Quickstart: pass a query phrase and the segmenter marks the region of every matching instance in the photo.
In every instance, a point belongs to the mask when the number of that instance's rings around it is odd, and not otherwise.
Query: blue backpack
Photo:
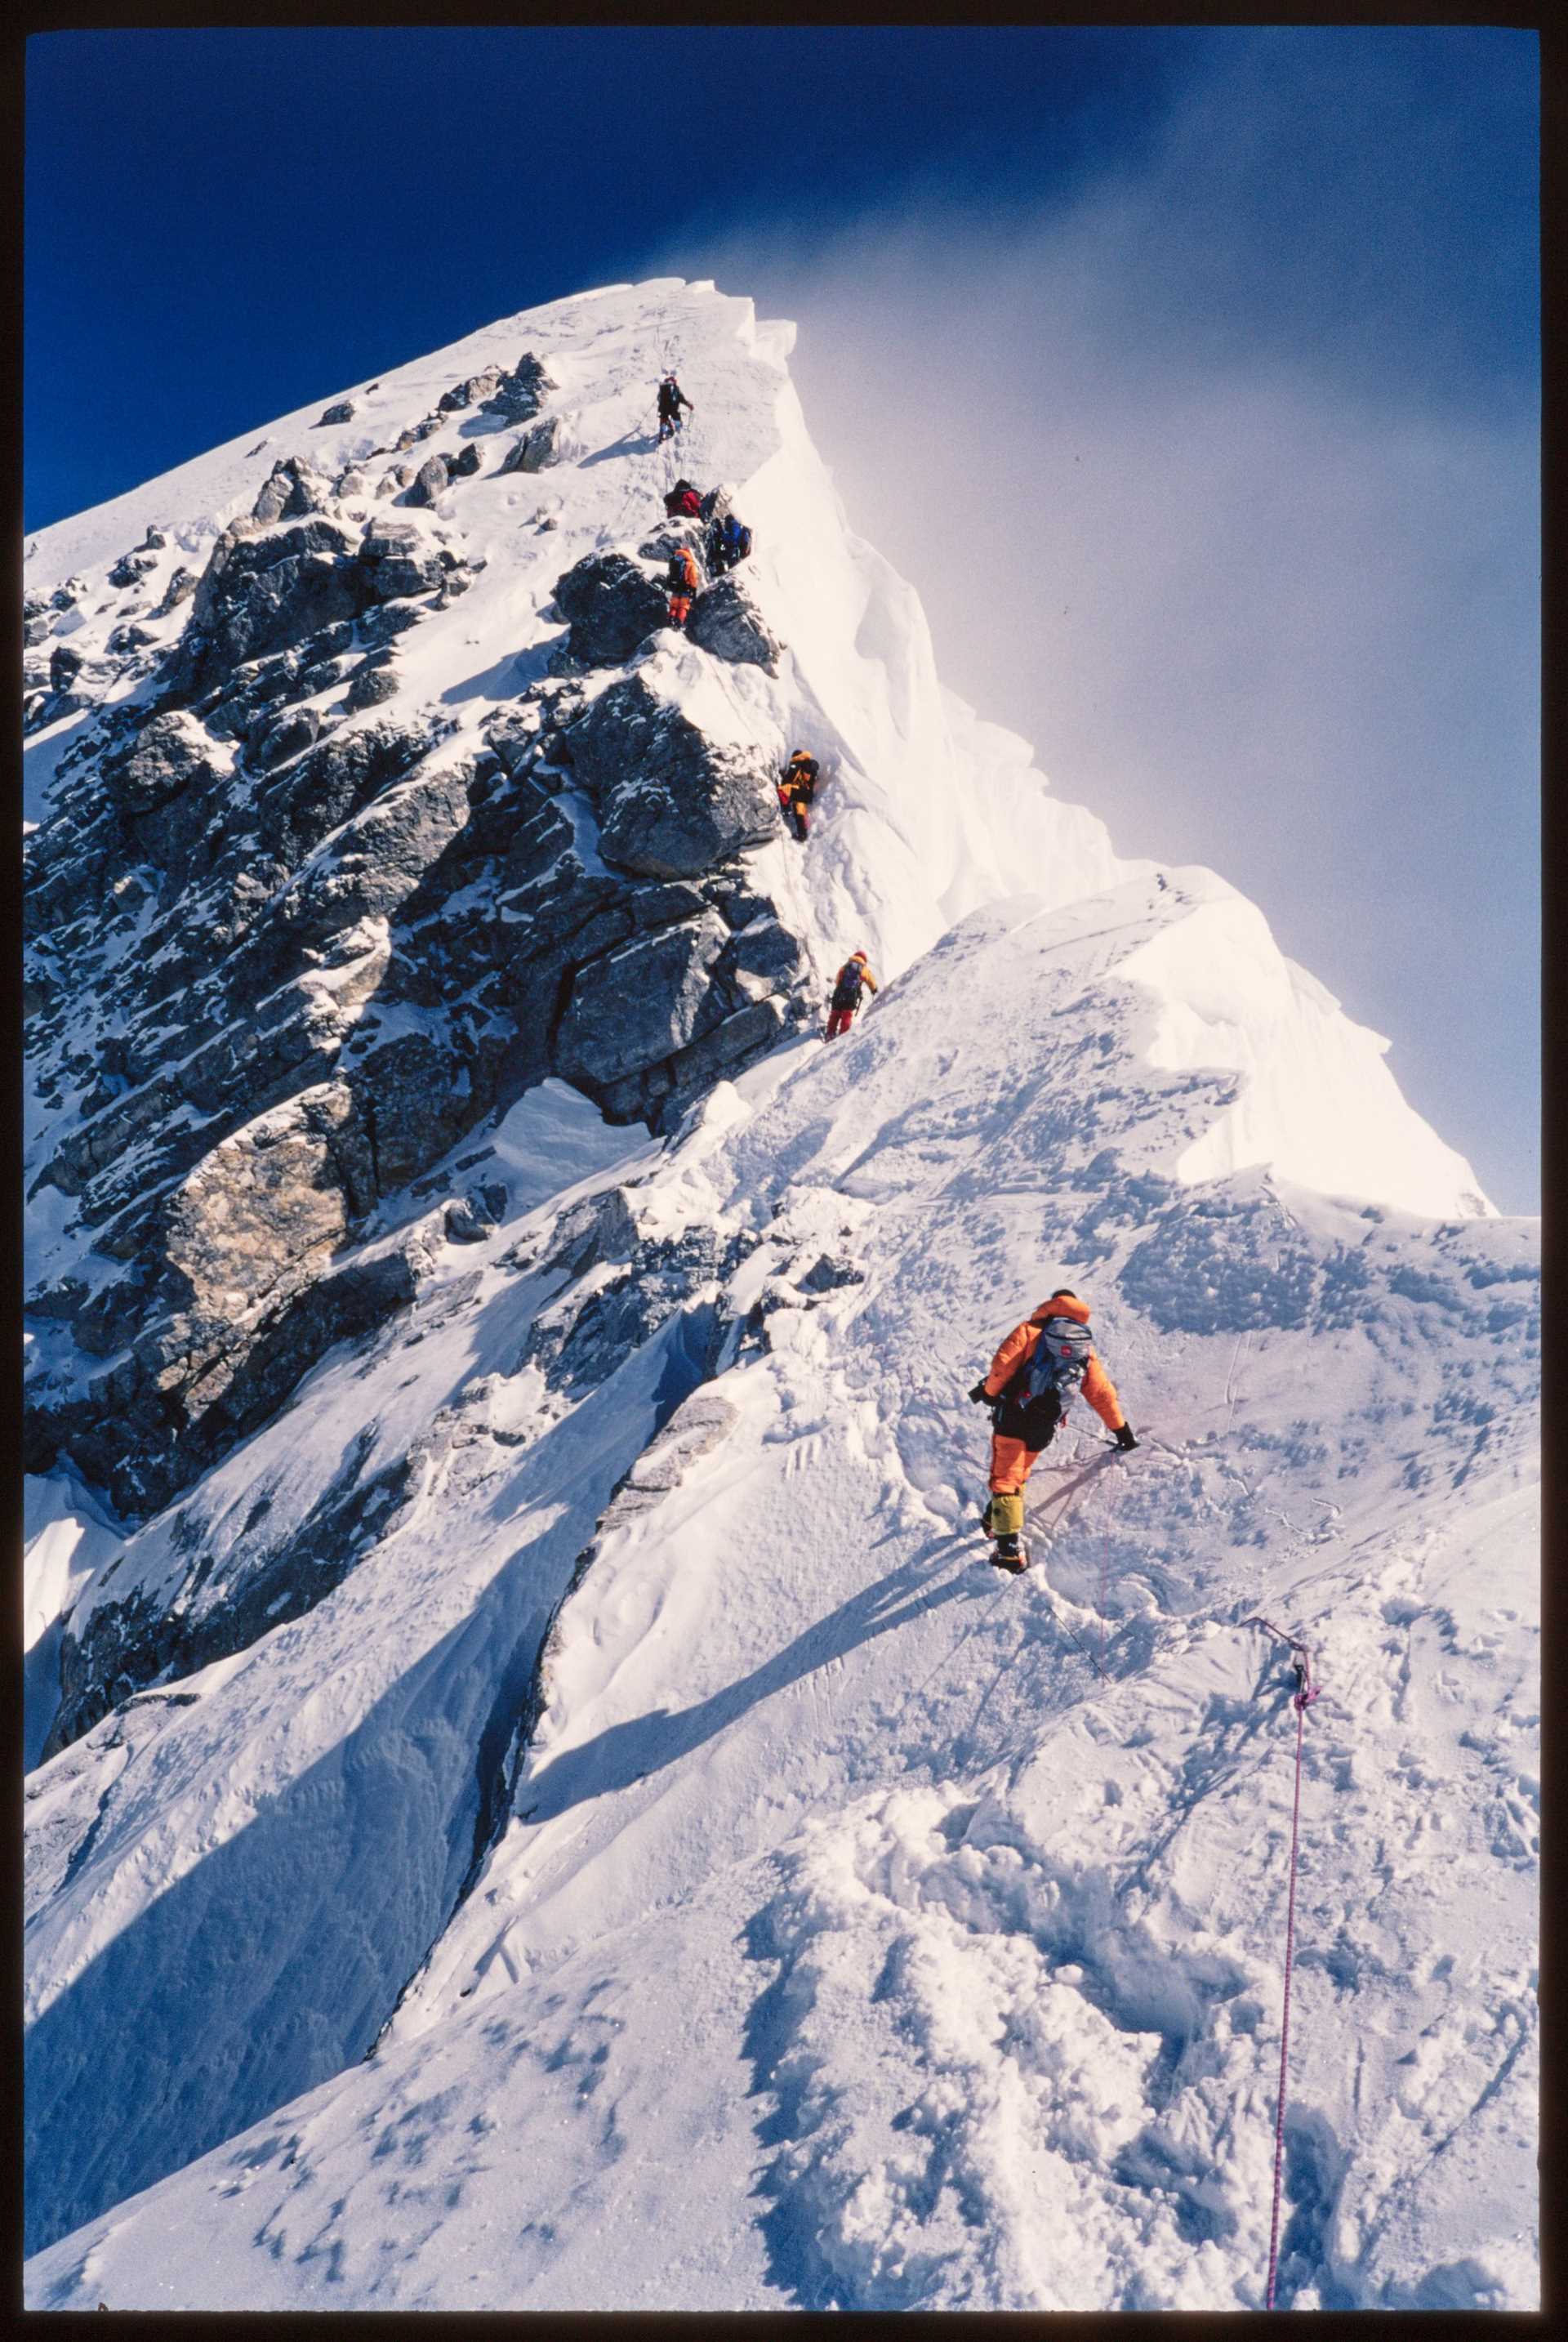
[[[724,542],[728,557],[732,564],[748,557],[752,547],[752,532],[733,515],[726,516],[724,525]]]
[[[1088,1327],[1063,1315],[1047,1318],[1042,1326],[1040,1337],[1026,1367],[1022,1399],[1028,1406],[1054,1391],[1064,1407],[1081,1386],[1093,1352],[1093,1339]]]

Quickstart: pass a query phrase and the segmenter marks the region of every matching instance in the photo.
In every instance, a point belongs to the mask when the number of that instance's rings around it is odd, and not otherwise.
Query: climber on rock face
[[[658,440],[661,445],[666,437],[674,435],[681,427],[681,409],[694,411],[693,405],[682,391],[674,372],[669,372],[659,384],[657,397],[659,427]]]
[[[973,1402],[989,1406],[994,1416],[989,1499],[983,1526],[995,1542],[994,1560],[1006,1570],[1023,1569],[1028,1559],[1022,1547],[1024,1487],[1038,1456],[1050,1444],[1074,1391],[1080,1389],[1124,1452],[1137,1446],[1113,1385],[1099,1360],[1088,1333],[1089,1307],[1068,1288],[1058,1288],[1007,1336],[996,1352],[988,1373],[967,1395]]]
[[[868,988],[874,996],[879,988],[870,968],[864,949],[858,949],[838,972],[830,1001],[830,1014],[824,1039],[829,1041],[848,1030],[861,1004],[864,989]]]
[[[701,517],[701,495],[693,485],[682,477],[664,497],[664,511],[669,517]]]
[[[667,583],[670,596],[668,615],[670,626],[683,629],[690,614],[693,600],[701,589],[702,578],[694,555],[688,546],[679,546],[670,557]]]
[[[809,816],[818,781],[819,768],[817,762],[803,750],[797,749],[793,753],[788,765],[776,786],[782,808],[799,842],[805,844],[809,828]]]

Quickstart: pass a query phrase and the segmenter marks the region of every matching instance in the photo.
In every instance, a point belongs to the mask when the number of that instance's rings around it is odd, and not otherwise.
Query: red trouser
[[[848,1030],[855,1014],[855,1009],[831,1009],[824,1039],[829,1040]]]
[[[677,628],[684,627],[689,616],[692,605],[692,597],[683,595],[672,595],[669,604],[668,617],[670,625]]]

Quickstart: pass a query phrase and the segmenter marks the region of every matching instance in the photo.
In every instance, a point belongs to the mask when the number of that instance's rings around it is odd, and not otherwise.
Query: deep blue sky
[[[74,33],[35,37],[27,50],[25,438],[27,527],[83,509],[279,412],[459,337],[492,317],[637,272],[674,231],[731,233],[748,219],[813,234],[899,189],[907,203],[1064,191],[1107,154],[1138,153],[1206,35],[1050,31],[694,29],[681,27]]]
[[[853,519],[922,593],[945,681],[1031,740],[1059,793],[1101,813],[1123,851],[1209,863],[1261,904],[1283,947],[1392,1041],[1399,1081],[1506,1209],[1538,1209],[1538,48],[1533,35],[1473,28],[925,28],[159,31],[47,35],[28,44],[25,515],[30,529],[102,500],[206,448],[534,303],[654,273],[710,277],[801,325],[793,372]]]

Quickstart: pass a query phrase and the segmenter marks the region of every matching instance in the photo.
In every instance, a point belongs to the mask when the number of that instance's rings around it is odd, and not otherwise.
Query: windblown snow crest
[[[1118,861],[1093,816],[1054,802],[1019,744],[940,692],[918,604],[845,525],[784,371],[791,335],[707,287],[664,281],[534,311],[185,467],[29,549],[35,887],[30,1230],[40,1536],[29,1628],[28,1923],[29,2304],[40,2307],[1256,2307],[1271,2184],[1290,1682],[1254,1612],[1309,1637],[1326,1688],[1308,1726],[1303,1869],[1280,2301],[1296,2307],[1533,2307],[1536,1663],[1533,1618],[1538,1288],[1533,1226],[1492,1216],[1469,1170],[1403,1103],[1377,1042],[1276,951],[1261,915],[1209,872]],[[1056,1283],[1082,1290],[1143,1446],[1112,1458],[1077,1409],[1031,1490],[1042,1567],[1006,1586],[977,1566],[984,1423],[962,1395],[1007,1326]],[[754,557],[680,636],[661,624],[662,491],[679,471],[726,492],[755,532]],[[892,986],[832,1050],[807,1028],[826,974],[857,943]],[[804,851],[778,826],[771,776],[803,744],[828,774]],[[653,444],[652,383],[674,359],[695,409],[674,452]]]

